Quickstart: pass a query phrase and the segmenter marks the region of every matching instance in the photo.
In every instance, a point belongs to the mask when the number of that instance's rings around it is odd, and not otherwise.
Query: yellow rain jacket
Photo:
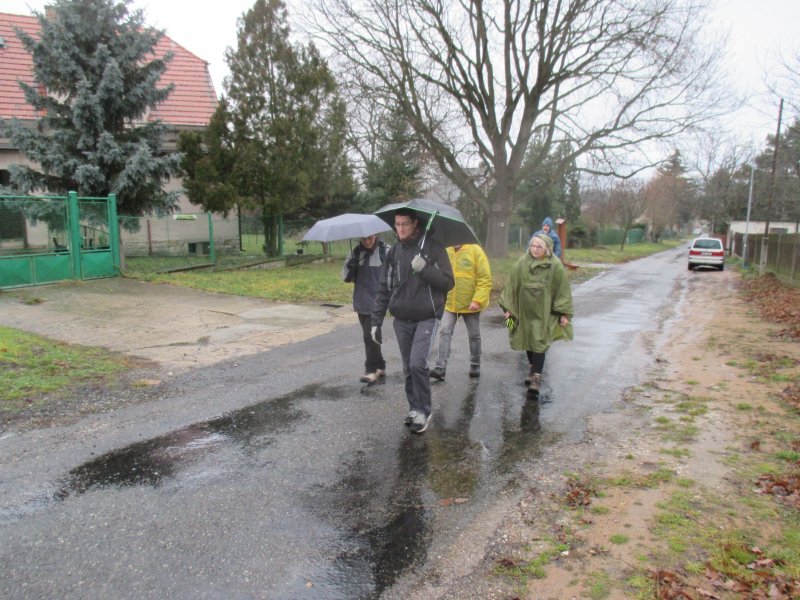
[[[478,312],[488,307],[492,284],[492,280],[489,260],[480,245],[474,244],[466,244],[457,249],[449,246],[446,250],[453,269],[455,280],[455,286],[448,294],[444,310],[455,313],[469,313]],[[473,311],[468,308],[473,300],[480,304],[479,311]]]

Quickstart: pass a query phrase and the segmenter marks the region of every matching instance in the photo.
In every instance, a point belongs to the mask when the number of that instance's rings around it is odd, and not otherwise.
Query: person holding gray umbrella
[[[422,221],[416,211],[407,207],[399,207],[391,211],[398,240],[388,252],[372,313],[372,339],[380,343],[381,329],[387,310],[393,315],[393,325],[402,359],[405,382],[405,391],[410,410],[405,420],[412,433],[420,434],[426,431],[432,418],[431,388],[427,361],[438,323],[443,314],[446,295],[455,285],[452,267],[444,246],[434,238],[427,238],[421,226]]]
[[[361,378],[362,382],[372,384],[385,374],[385,365],[380,346],[371,336],[371,311],[378,288],[379,280],[388,247],[385,243],[377,239],[377,233],[393,230],[386,221],[373,214],[346,213],[317,221],[303,237],[303,241],[317,241],[325,243],[339,240],[359,238],[360,242],[346,257],[342,275],[343,281],[354,283],[353,298],[353,307],[358,316],[362,329],[366,354],[365,373]]]
[[[371,313],[379,287],[381,274],[388,250],[388,246],[374,234],[361,238],[359,243],[351,250],[346,258],[342,273],[343,281],[354,284],[352,303],[362,328],[366,356],[365,365],[365,373],[359,380],[370,385],[385,375],[386,364],[381,351],[381,339],[375,340],[371,334]]]

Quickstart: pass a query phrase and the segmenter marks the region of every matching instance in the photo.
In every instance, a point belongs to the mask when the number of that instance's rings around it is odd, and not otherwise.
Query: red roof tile
[[[163,56],[170,51],[174,55],[161,79],[164,86],[174,82],[175,88],[166,101],[148,115],[149,120],[161,119],[164,123],[172,126],[203,127],[207,125],[217,105],[218,99],[206,63],[164,34],[155,49],[156,56]],[[32,61],[14,32],[18,28],[31,35],[36,35],[40,29],[37,17],[0,13],[0,37],[4,41],[0,47],[0,118],[36,119],[36,113],[26,102],[18,80],[33,85]]]

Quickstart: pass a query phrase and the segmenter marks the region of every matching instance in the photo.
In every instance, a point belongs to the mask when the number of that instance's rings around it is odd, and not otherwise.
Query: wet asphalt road
[[[611,409],[626,387],[636,384],[654,358],[650,342],[680,301],[687,276],[683,247],[609,270],[575,288],[575,341],[555,344],[548,353],[543,393],[538,403],[527,400],[522,382],[527,370],[524,355],[510,351],[497,306],[482,316],[483,358],[481,379],[469,380],[466,330],[457,323],[446,382],[434,384],[434,420],[424,436],[411,436],[401,422],[407,412],[397,351],[390,325],[384,333],[388,373],[385,383],[364,388],[358,381],[364,359],[359,328],[346,328],[303,342],[183,375],[171,383],[162,400],[87,419],[71,427],[0,436],[0,596],[6,598],[268,598],[272,599],[403,598],[429,572],[437,557],[501,498],[515,495],[515,473],[534,465],[541,447],[580,442],[586,416]]]

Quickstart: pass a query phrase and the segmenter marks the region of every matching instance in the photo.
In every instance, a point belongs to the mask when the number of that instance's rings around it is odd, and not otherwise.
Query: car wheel
[[[689,263],[688,266],[688,270],[691,271],[693,270],[693,267],[691,263]]]
[[[723,271],[724,269],[724,264],[720,264],[719,267],[718,267],[720,271]]]

